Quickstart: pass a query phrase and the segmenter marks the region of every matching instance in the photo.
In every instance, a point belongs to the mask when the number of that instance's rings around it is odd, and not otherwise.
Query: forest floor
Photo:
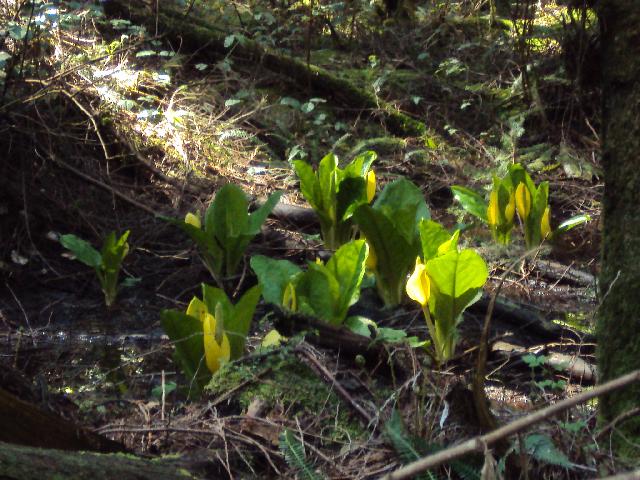
[[[441,10],[418,10],[414,19],[384,19],[372,8],[356,12],[319,10],[312,24],[303,4],[286,9],[247,4],[236,12],[228,5],[208,10],[197,6],[185,17],[196,33],[171,31],[171,21],[141,3],[142,12],[105,18],[97,7],[68,6],[72,28],[37,38],[51,47],[47,56],[28,59],[47,75],[27,83],[7,78],[11,88],[0,106],[0,145],[5,161],[0,167],[0,352],[2,365],[28,379],[20,386],[2,379],[2,387],[19,395],[26,387],[41,406],[120,442],[139,455],[190,454],[205,459],[194,473],[205,478],[294,478],[377,478],[420,456],[481,432],[469,391],[488,299],[495,293],[504,303],[492,324],[485,390],[493,412],[503,424],[595,384],[594,329],[599,261],[599,200],[603,189],[598,167],[597,90],[572,78],[564,47],[574,45],[567,9],[553,5],[536,15],[526,42],[515,21],[491,27],[487,12],[466,10],[464,1]],[[432,216],[448,228],[464,226],[463,243],[479,251],[491,267],[482,305],[465,313],[456,357],[438,369],[423,352],[402,342],[388,344],[377,365],[363,364],[356,355],[322,345],[311,332],[293,330],[287,343],[268,350],[259,345],[279,318],[268,305],[259,305],[248,341],[248,355],[217,372],[201,399],[189,398],[188,382],[172,362],[173,346],[160,327],[160,311],[169,308],[182,310],[210,277],[186,235],[156,215],[183,218],[188,211],[204,211],[220,185],[236,182],[256,201],[279,189],[285,204],[307,207],[289,163],[299,157],[315,162],[330,150],[346,160],[365,150],[375,150],[379,188],[401,175],[413,181],[425,193]],[[519,231],[509,247],[495,246],[485,225],[476,225],[454,201],[449,186],[485,187],[514,160],[524,164],[537,182],[548,180],[554,224],[580,212],[591,215],[591,221],[527,257]],[[607,431],[597,431],[594,403],[570,410],[496,450],[497,461],[518,450],[516,470],[529,471],[529,478],[590,478],[617,469],[607,448]],[[130,230],[131,249],[123,271],[140,282],[120,292],[116,306],[107,310],[93,271],[70,257],[58,241],[60,234],[73,233],[97,245],[108,231]],[[289,259],[300,265],[325,255],[317,226],[282,215],[270,217],[247,253]],[[252,41],[266,52],[316,65],[372,97],[378,108],[358,108],[335,92],[252,58]],[[429,335],[419,309],[409,304],[383,310],[369,287],[352,311],[365,313],[377,323],[425,339]],[[481,454],[430,472],[428,478],[479,478],[485,457]],[[388,107],[426,126],[421,134],[393,126]],[[257,282],[247,262],[233,282],[237,294]],[[211,34],[210,47],[193,42]],[[301,447],[303,459],[290,458]]]

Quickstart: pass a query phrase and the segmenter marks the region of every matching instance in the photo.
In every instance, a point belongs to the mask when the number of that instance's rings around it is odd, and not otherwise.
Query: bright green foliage
[[[523,226],[526,248],[537,248],[544,240],[563,233],[591,219],[588,215],[578,215],[562,223],[556,230],[552,231],[550,223],[549,192],[549,184],[545,181],[536,186],[527,172],[520,164],[512,164],[505,178],[493,177],[493,186],[487,203],[479,194],[465,187],[453,185],[452,190],[455,197],[464,209],[490,226],[494,239],[499,243],[505,245],[509,244],[514,223],[516,210]]]
[[[368,248],[364,240],[350,241],[338,249],[325,265],[320,262],[308,264],[307,270],[303,271],[287,260],[277,260],[262,256],[254,256],[251,260],[251,266],[264,288],[264,301],[289,308],[292,304],[290,300],[292,295],[291,290],[294,292],[296,309],[302,313],[312,315],[336,326],[344,323],[349,307],[355,303],[359,297],[361,283],[364,276]]]
[[[249,204],[246,195],[239,186],[228,184],[221,188],[206,212],[203,227],[198,216],[193,214],[188,214],[184,221],[165,217],[165,219],[175,224],[188,234],[198,246],[202,260],[216,282],[220,285],[225,278],[236,273],[245,251],[250,242],[260,231],[262,225],[279,200],[282,192],[273,193],[262,206],[252,213],[248,213]]]
[[[118,279],[121,266],[124,259],[127,255],[129,251],[129,245],[127,241],[130,232],[126,231],[119,239],[113,231],[106,237],[100,252],[83,239],[71,234],[61,236],[60,240],[61,244],[75,255],[76,259],[93,268],[96,273],[105,297],[105,302],[108,308],[115,303],[118,291]],[[132,282],[123,282],[123,285],[130,285]]]
[[[370,168],[376,157],[375,152],[367,151],[357,156],[342,170],[338,165],[338,158],[332,153],[327,154],[320,162],[316,172],[309,164],[302,160],[294,161],[294,168],[300,180],[300,188],[304,196],[319,217],[322,236],[327,249],[333,250],[352,239],[354,233],[351,218],[356,208],[369,202],[367,191],[367,181]]]
[[[223,290],[202,283],[203,299],[193,298],[186,313],[173,310],[163,310],[161,314],[161,323],[165,331],[176,347],[174,358],[184,373],[192,382],[192,388],[197,394],[210,378],[210,373],[214,373],[224,362],[240,358],[244,353],[246,339],[254,313],[262,291],[261,286],[254,286],[246,292],[234,306]]]
[[[361,232],[366,238],[368,244],[376,260],[373,270],[376,280],[376,287],[386,306],[395,306],[403,300],[405,280],[421,250],[421,244],[417,226],[419,221],[430,218],[430,213],[422,193],[418,187],[406,179],[399,179],[387,185],[373,205],[362,205],[354,212],[354,219]]]
[[[453,355],[457,338],[457,326],[461,320],[464,310],[480,297],[482,288],[488,276],[487,266],[482,258],[474,251],[469,249],[459,250],[457,246],[459,234],[458,230],[452,235],[434,221],[423,220],[419,225],[424,261],[418,258],[414,270],[406,284],[406,290],[409,297],[421,305],[433,344],[436,360],[443,363]]]
[[[455,249],[426,262],[426,269],[431,281],[431,294],[429,302],[429,311],[433,319],[435,330],[435,336],[433,340],[437,358],[442,361],[446,361],[454,354],[457,337],[457,326],[461,321],[464,310],[480,298],[482,289],[488,277],[487,267],[482,257],[473,250],[467,249],[460,251]]]

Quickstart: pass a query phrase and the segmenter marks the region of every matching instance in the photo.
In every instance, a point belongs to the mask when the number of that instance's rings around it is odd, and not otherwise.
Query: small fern
[[[388,422],[386,422],[384,429],[387,437],[398,454],[404,463],[409,463],[418,460],[424,456],[437,452],[443,448],[437,444],[427,444],[423,439],[411,437],[406,430],[401,417],[397,410],[394,410]],[[452,469],[458,476],[464,480],[479,480],[480,476],[479,469],[472,465],[461,461],[452,461],[450,465]],[[416,478],[428,480],[437,480],[444,477],[438,475],[432,471],[428,471]]]
[[[297,472],[300,478],[307,480],[321,480],[322,477],[315,472],[311,466],[307,463],[303,443],[289,430],[285,428],[279,439],[279,447],[285,458],[287,464]]]

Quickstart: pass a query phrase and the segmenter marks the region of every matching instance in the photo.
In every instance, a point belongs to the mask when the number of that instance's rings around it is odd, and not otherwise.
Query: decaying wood
[[[147,460],[124,454],[102,454],[86,452],[71,452],[59,450],[30,447],[0,442],[0,477],[4,480],[41,480],[47,478],[58,478],[68,480],[110,480],[115,478],[119,480],[181,480],[197,478],[182,467],[174,460]]]
[[[18,398],[0,387],[0,442],[8,442],[36,447],[51,448],[66,450],[86,450],[102,452],[122,452],[126,450],[123,445],[96,434],[84,430],[78,426],[51,413],[42,410],[37,407]]]

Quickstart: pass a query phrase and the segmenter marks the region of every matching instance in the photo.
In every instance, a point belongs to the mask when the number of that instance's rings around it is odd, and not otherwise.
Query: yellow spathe
[[[367,175],[366,180],[366,184],[367,202],[370,203],[373,199],[375,195],[376,191],[376,177],[374,171],[370,170]]]
[[[413,272],[409,278],[406,285],[406,293],[411,299],[417,302],[423,307],[427,306],[430,296],[430,280],[425,267],[418,256],[416,260],[416,264]]]
[[[193,226],[199,229],[201,228],[201,222],[199,216],[190,212],[185,216],[185,218],[184,222]]]
[[[209,313],[204,314],[203,323],[204,346],[206,362],[207,366],[211,373],[215,373],[220,367],[224,363],[228,362],[230,358],[230,344],[227,336],[224,332],[222,335],[221,342],[216,341],[216,321],[214,316]]]
[[[531,194],[528,188],[524,183],[520,183],[516,188],[515,197],[515,201],[519,216],[524,221],[527,219],[531,210]]]

